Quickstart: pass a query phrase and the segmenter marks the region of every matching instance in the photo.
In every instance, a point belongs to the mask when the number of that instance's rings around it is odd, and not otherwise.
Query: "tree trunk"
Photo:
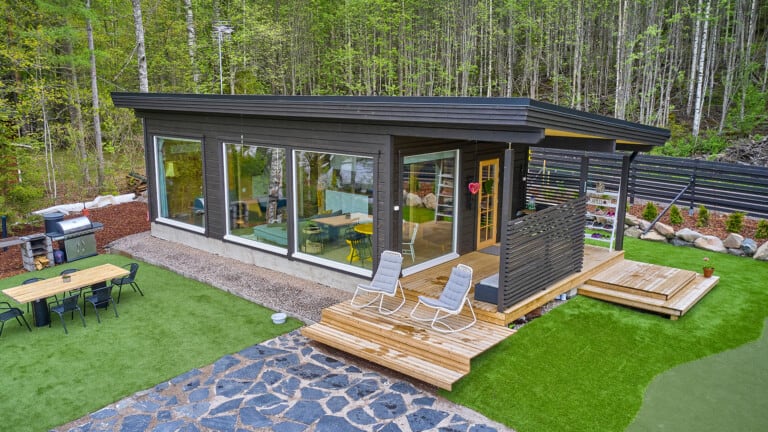
[[[71,85],[71,89],[68,96],[69,100],[70,120],[72,124],[73,136],[73,140],[75,143],[78,160],[83,176],[83,182],[89,187],[91,182],[88,161],[88,157],[85,140],[85,129],[83,121],[81,108],[82,102],[80,98],[79,85],[76,67],[71,59],[73,49],[71,40],[68,39],[64,45],[64,50],[70,57],[68,64],[68,70],[70,75]]]
[[[97,187],[99,192],[102,192],[104,185],[104,169],[103,148],[100,121],[100,109],[98,85],[98,81],[93,34],[93,30],[90,18],[86,18],[86,26],[88,43],[88,47],[90,54],[90,67],[93,113],[94,138],[97,162]],[[86,0],[86,8],[90,10],[90,0]]]
[[[694,115],[692,129],[692,134],[695,138],[699,135],[704,100],[705,82],[705,70],[707,49],[708,27],[710,8],[710,0],[708,0],[704,14],[701,39],[701,44],[698,48],[699,56],[696,77],[696,92],[694,110]]]
[[[186,11],[187,42],[191,68],[192,70],[192,78],[195,93],[199,93],[199,83],[200,75],[196,60],[196,53],[197,49],[196,40],[196,31],[194,23],[194,17],[192,4],[192,0],[184,0],[184,3]]]
[[[137,52],[139,87],[140,92],[145,93],[149,92],[148,85],[148,78],[144,33],[140,0],[132,0],[134,21]]]

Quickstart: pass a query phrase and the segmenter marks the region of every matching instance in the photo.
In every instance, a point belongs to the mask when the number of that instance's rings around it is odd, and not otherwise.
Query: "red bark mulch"
[[[89,219],[93,222],[98,222],[104,225],[103,229],[95,233],[98,252],[104,254],[106,245],[120,238],[149,230],[151,226],[147,220],[147,204],[140,202],[131,202],[123,204],[109,206],[89,210]],[[26,272],[22,265],[21,252],[21,246],[13,246],[4,251],[0,250],[0,278],[3,278]],[[20,236],[44,233],[44,226],[19,226],[13,227],[13,236]],[[82,216],[78,213],[73,213],[65,217],[65,219]],[[59,248],[54,242],[54,249]]]

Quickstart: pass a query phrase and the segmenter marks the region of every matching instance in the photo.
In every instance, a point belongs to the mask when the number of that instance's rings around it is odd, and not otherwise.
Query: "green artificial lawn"
[[[632,422],[639,410],[647,387],[656,376],[678,365],[741,346],[760,337],[768,311],[768,263],[722,254],[708,254],[704,251],[625,238],[625,258],[701,272],[704,255],[713,258],[720,283],[681,319],[674,321],[661,316],[578,296],[524,327],[517,333],[473,362],[471,374],[457,383],[452,392],[442,392],[443,396],[520,431],[622,431]],[[748,395],[767,400],[768,388],[763,387],[760,394]],[[729,391],[742,393],[748,391],[735,385]]]
[[[189,371],[212,363],[224,355],[230,354],[298,328],[303,324],[292,318],[282,325],[274,325],[270,319],[272,311],[205,284],[190,280],[164,269],[141,263],[136,279],[146,296],[142,297],[129,287],[124,287],[116,318],[112,309],[99,311],[103,323],[98,324],[92,307],[89,303],[86,315],[87,328],[83,327],[78,317],[72,322],[66,314],[69,335],[65,335],[58,315],[52,315],[52,328],[35,328],[31,313],[25,315],[33,329],[31,333],[13,321],[7,321],[0,342],[3,372],[0,376],[2,429],[18,431],[40,431],[61,425],[95,411],[115,401]],[[133,261],[119,255],[100,255],[36,272],[0,280],[0,290],[17,285],[29,277],[52,277],[65,268],[85,268],[107,263],[123,265]],[[2,300],[11,300],[1,294]]]
[[[759,340],[733,349],[678,366],[656,377],[647,390],[642,408],[626,432],[642,432],[654,430],[678,431],[682,430],[707,431],[768,431],[768,398],[765,393],[768,386],[768,369],[765,364],[768,359],[768,326],[764,326],[763,335]]]

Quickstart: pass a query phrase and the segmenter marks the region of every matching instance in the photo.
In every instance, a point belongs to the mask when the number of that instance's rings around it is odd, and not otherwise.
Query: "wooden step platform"
[[[579,294],[589,297],[624,305],[669,316],[671,320],[676,320],[687,312],[719,282],[719,277],[706,278],[690,271],[630,261],[625,261],[597,275],[579,288]]]
[[[605,288],[622,291],[636,295],[651,297],[656,299],[667,300],[674,296],[677,292],[696,278],[696,272],[627,260],[623,260],[616,264],[596,275],[589,280],[589,284]]]
[[[445,334],[432,330],[429,324],[412,320],[408,315],[416,303],[408,301],[398,313],[387,316],[382,315],[372,308],[356,309],[346,301],[324,309],[320,322],[302,329],[302,334],[311,339],[365,359],[444,389],[451,390],[452,384],[470,372],[471,359],[512,335],[515,331],[508,328],[479,321],[473,326],[461,332]]]

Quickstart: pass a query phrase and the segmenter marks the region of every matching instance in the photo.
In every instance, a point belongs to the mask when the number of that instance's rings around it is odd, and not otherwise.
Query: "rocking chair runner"
[[[422,296],[418,296],[418,302],[410,314],[411,318],[417,321],[431,321],[431,326],[434,330],[445,333],[451,333],[467,329],[476,323],[477,319],[471,304],[467,296],[472,285],[473,269],[465,264],[460,264],[453,268],[448,281],[443,291],[438,299]],[[447,318],[459,316],[466,302],[472,315],[472,321],[460,328],[454,328],[447,322]],[[420,305],[436,310],[433,317],[418,317],[416,312]]]
[[[355,308],[373,307],[377,307],[379,312],[384,315],[389,315],[399,310],[405,304],[405,295],[399,280],[403,259],[402,254],[392,251],[383,251],[376,273],[370,284],[358,284],[350,304]],[[398,288],[403,299],[395,309],[385,309],[384,304],[385,296],[393,298],[396,297]],[[366,303],[355,303],[355,299],[360,295],[362,295],[361,291],[367,293],[375,294],[374,298]],[[374,305],[378,300],[378,306]]]

